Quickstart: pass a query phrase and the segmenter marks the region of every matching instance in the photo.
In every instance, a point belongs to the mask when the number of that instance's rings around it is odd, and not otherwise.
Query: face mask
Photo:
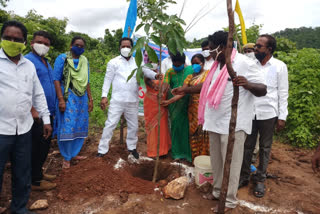
[[[182,66],[177,67],[173,65],[172,66],[173,69],[177,72],[179,72],[183,70],[184,68],[184,64],[180,65]]]
[[[152,70],[154,70],[158,69],[158,64],[156,63],[151,63],[152,67]]]
[[[206,58],[210,56],[210,51],[208,50],[203,50],[202,53],[202,55]]]
[[[11,57],[13,57],[17,56],[22,53],[22,51],[27,47],[23,44],[25,43],[14,42],[7,40],[2,40],[1,42],[1,46],[6,54]]]
[[[255,56],[261,63],[266,56],[266,53],[264,52],[259,52],[255,54]]]
[[[254,52],[249,52],[251,53],[245,53],[244,55],[252,59],[256,59]]]
[[[71,49],[74,54],[78,56],[82,55],[84,52],[85,51],[84,48],[81,48],[76,46],[72,46],[72,48]]]
[[[211,51],[209,51],[210,53],[215,52],[216,52],[216,56],[214,61],[216,61],[218,57],[221,53],[223,51],[218,51],[218,50],[220,46],[220,44],[217,48]]]
[[[48,52],[50,48],[43,44],[36,43],[35,42],[32,46],[35,52],[40,56],[45,56]]]
[[[201,70],[201,65],[199,64],[193,64],[192,67],[195,73],[199,73]]]
[[[124,57],[128,57],[131,55],[129,55],[131,51],[131,48],[122,48],[120,51],[122,56]]]

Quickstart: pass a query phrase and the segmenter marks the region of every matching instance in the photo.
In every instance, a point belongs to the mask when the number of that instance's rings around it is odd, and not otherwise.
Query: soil
[[[58,147],[54,141],[44,169],[46,173],[59,175],[56,180],[57,188],[51,191],[41,192],[32,191],[28,206],[40,199],[47,199],[49,203],[49,209],[36,211],[41,214],[56,214],[60,213],[73,214],[120,214],[125,213],[142,214],[164,213],[168,214],[213,213],[210,209],[216,205],[217,201],[203,199],[202,194],[211,190],[210,186],[198,189],[193,182],[188,186],[185,197],[181,200],[165,199],[161,193],[161,187],[183,173],[181,167],[170,165],[173,161],[169,155],[160,160],[159,176],[156,184],[151,182],[153,173],[154,161],[140,161],[139,164],[128,161],[128,152],[125,144],[120,144],[119,135],[119,130],[115,131],[108,154],[101,158],[96,157],[97,148],[101,134],[102,128],[91,128],[80,155],[89,156],[86,160],[72,162],[71,169],[61,170],[62,160]],[[253,197],[253,184],[238,190],[238,197],[240,201],[240,205],[229,213],[239,214],[256,213],[320,213],[320,174],[314,174],[311,168],[311,157],[314,151],[294,148],[288,145],[274,142],[268,172],[270,178],[266,180],[266,195],[262,198]],[[0,203],[0,207],[9,207],[11,196],[11,174],[9,163],[5,170]],[[140,128],[138,150],[141,156],[146,156],[146,146],[144,129]],[[124,161],[120,167],[117,164],[120,158]]]

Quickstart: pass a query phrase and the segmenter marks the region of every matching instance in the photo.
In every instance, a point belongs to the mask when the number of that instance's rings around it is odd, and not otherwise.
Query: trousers
[[[128,150],[136,149],[138,138],[137,134],[138,128],[138,102],[119,102],[111,100],[108,111],[108,117],[105,123],[105,127],[104,127],[101,139],[99,143],[98,149],[98,153],[105,154],[109,151],[109,144],[113,134],[114,129],[116,128],[122,114],[123,114],[127,122],[127,133],[126,142]]]
[[[219,198],[222,184],[224,169],[224,165],[226,157],[227,148],[228,140],[228,134],[220,134],[212,132],[209,132],[210,152],[211,166],[212,166],[214,182],[213,180],[213,193],[212,193],[214,197]],[[227,195],[225,207],[234,208],[238,205],[237,193],[238,189],[241,166],[243,158],[243,152],[245,139],[246,135],[244,131],[239,131],[235,133],[235,139],[233,152],[232,157],[230,172],[229,182]]]

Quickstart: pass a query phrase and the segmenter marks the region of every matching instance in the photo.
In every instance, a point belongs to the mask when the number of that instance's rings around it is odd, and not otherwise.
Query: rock
[[[41,199],[43,200],[38,200],[31,205],[29,209],[31,210],[44,209],[48,208],[49,207],[48,202],[46,199]]]
[[[166,186],[165,186],[163,190],[164,196],[166,198],[181,199],[184,197],[186,188],[188,183],[188,181],[187,177],[183,176],[184,177],[180,177],[172,181]]]
[[[163,187],[167,185],[169,183],[165,180],[160,180],[158,183],[159,187]]]

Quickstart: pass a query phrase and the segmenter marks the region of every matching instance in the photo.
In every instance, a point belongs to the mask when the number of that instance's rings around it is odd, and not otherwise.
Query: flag
[[[128,37],[130,38],[132,34],[136,23],[137,15],[137,0],[131,0],[130,3],[127,14],[125,26],[124,31],[122,37]]]
[[[240,22],[241,28],[242,39],[243,45],[247,44],[247,39],[245,29],[245,25],[244,21],[240,7],[238,0],[236,0],[235,11],[238,14]]]

